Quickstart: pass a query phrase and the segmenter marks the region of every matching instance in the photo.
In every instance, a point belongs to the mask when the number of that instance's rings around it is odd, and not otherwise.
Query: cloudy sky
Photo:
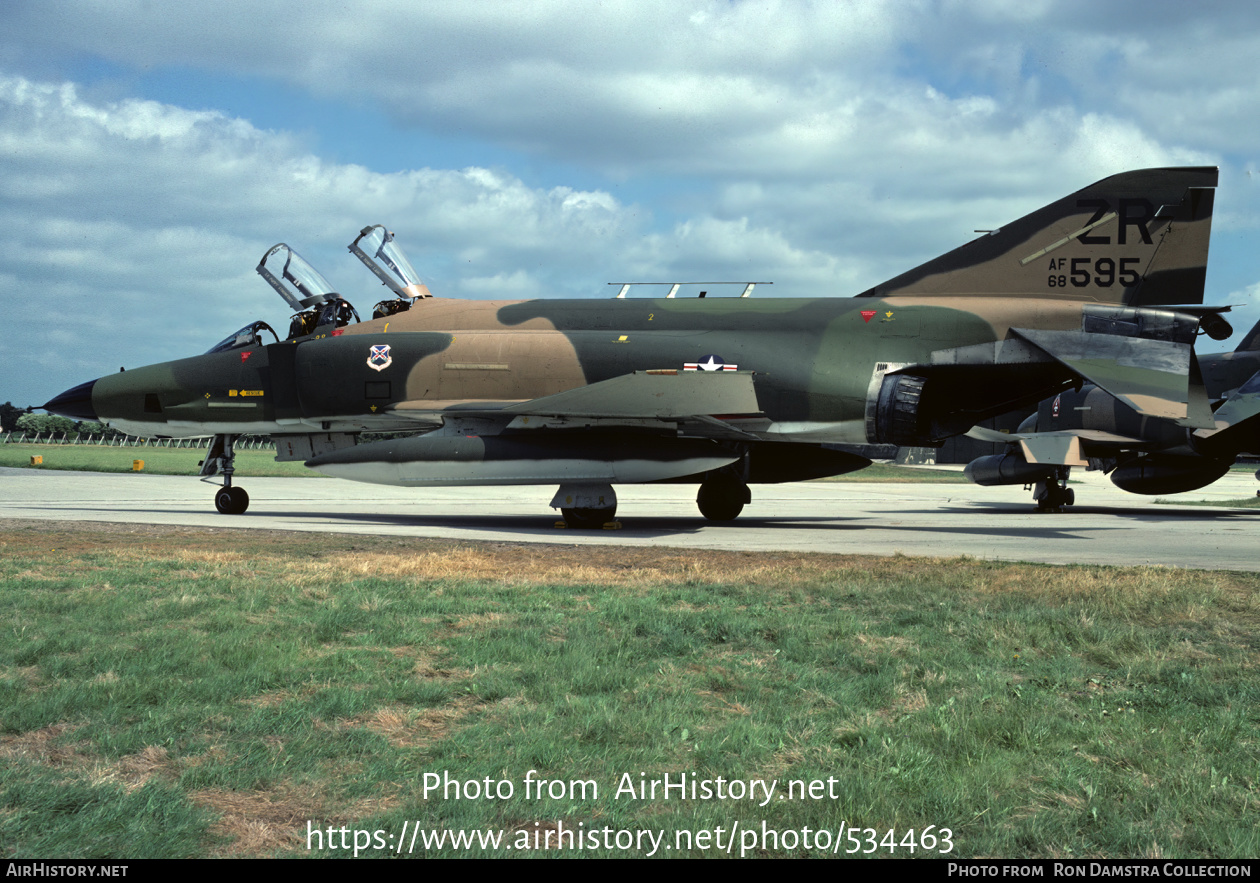
[[[252,269],[270,245],[284,240],[310,260],[364,313],[386,292],[344,249],[363,225],[387,223],[436,296],[467,297],[611,297],[610,281],[695,279],[774,280],[756,296],[848,296],[1111,173],[1152,165],[1220,165],[1207,301],[1235,304],[1236,338],[1259,319],[1260,145],[1260,6],[1238,3],[959,0],[825,3],[685,0],[374,3],[231,1],[195,5],[144,0],[6,0],[0,9],[0,401],[38,405],[69,386],[126,367],[198,353],[258,317],[284,331],[289,311]]]

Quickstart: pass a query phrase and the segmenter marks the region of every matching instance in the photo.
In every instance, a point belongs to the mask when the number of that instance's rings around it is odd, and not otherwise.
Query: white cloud
[[[1150,2],[1140,8],[1080,0],[831,3],[619,0],[594,5],[542,0],[523,3],[344,4],[230,0],[210,6],[87,1],[54,4],[10,3],[0,33],[0,67],[28,74],[0,79],[0,238],[0,297],[19,299],[32,323],[46,291],[74,302],[144,302],[145,339],[172,352],[187,342],[170,340],[191,313],[214,339],[261,310],[274,316],[282,307],[251,271],[263,249],[283,237],[363,306],[379,292],[344,253],[344,245],[365,223],[389,223],[436,294],[474,296],[592,295],[614,279],[749,274],[777,281],[772,294],[853,293],[1105,175],[1145,165],[1223,164],[1215,227],[1236,232],[1260,226],[1260,191],[1245,182],[1260,131],[1260,92],[1251,61],[1260,49],[1260,12],[1245,4]],[[300,133],[265,131],[226,113],[138,100],[129,78],[157,67],[287,86],[364,112],[383,107],[406,131],[491,145],[504,160],[493,168],[407,168],[391,173],[330,159]],[[117,65],[86,86],[62,85],[62,70],[88,57]],[[1250,284],[1233,272],[1228,288]]]
[[[52,373],[21,378],[46,398],[80,380],[85,366],[99,374],[138,359],[150,362],[196,353],[258,314],[283,326],[284,308],[252,270],[267,247],[282,238],[308,258],[362,310],[382,294],[373,280],[345,254],[345,245],[365,223],[388,221],[436,294],[479,297],[606,296],[605,284],[628,254],[648,274],[659,274],[673,259],[686,266],[697,251],[712,252],[715,240],[692,241],[685,229],[673,237],[668,259],[642,247],[644,212],[600,191],[530,187],[507,171],[476,168],[457,170],[419,169],[383,175],[356,165],[338,165],[303,152],[293,137],[258,130],[242,121],[147,101],[90,102],[73,86],[0,76],[0,147],[6,154],[6,174],[0,181],[0,301],[6,304],[10,333],[0,348],[0,358],[23,364],[33,350],[52,363]],[[767,232],[745,224],[728,227],[723,240],[735,255],[756,254]],[[765,253],[792,261],[790,248]]]

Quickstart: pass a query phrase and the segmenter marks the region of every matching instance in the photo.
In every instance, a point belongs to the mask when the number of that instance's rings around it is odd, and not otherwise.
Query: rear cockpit
[[[311,334],[322,328],[338,328],[361,320],[351,304],[334,291],[330,283],[312,266],[286,244],[281,243],[271,247],[255,269],[281,296],[295,312],[289,328],[288,339],[293,339]]]
[[[348,247],[349,251],[361,260],[379,280],[394,293],[395,299],[381,301],[375,305],[372,318],[383,318],[408,310],[417,299],[432,297],[430,292],[394,240],[394,234],[381,225],[375,225],[364,228]]]

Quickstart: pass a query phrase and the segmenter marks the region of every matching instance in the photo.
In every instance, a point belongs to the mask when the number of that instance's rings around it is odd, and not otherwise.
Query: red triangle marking
[[[876,311],[872,310],[864,310],[859,312],[867,324],[876,314]]]

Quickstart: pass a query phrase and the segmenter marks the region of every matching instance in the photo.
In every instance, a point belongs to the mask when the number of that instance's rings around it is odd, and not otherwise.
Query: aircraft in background
[[[1242,453],[1260,454],[1260,326],[1258,322],[1233,352],[1199,355],[1191,368],[1198,371],[1213,409],[1213,427],[1190,428],[1165,419],[1143,416],[1092,383],[1042,401],[1034,412],[1009,434],[977,427],[967,434],[975,439],[1008,444],[1008,451],[975,459],[964,472],[972,482],[985,486],[1022,484],[1030,487],[1039,509],[1053,511],[1075,503],[1075,493],[1066,485],[1073,467],[1104,471],[1117,486],[1132,493],[1150,495],[1179,493],[1199,489],[1220,479]]]
[[[1200,331],[1222,340],[1232,332],[1220,309],[1202,305],[1217,169],[1164,167],[1110,176],[852,298],[673,297],[471,302],[430,296],[384,227],[365,227],[350,248],[395,295],[362,323],[350,305],[284,243],[270,249],[257,269],[295,311],[286,339],[264,342],[265,323],[250,324],[202,355],[107,375],[65,391],[44,408],[144,436],[215,436],[203,472],[223,482],[214,500],[221,513],[244,513],[249,496],[233,482],[233,441],[241,434],[271,434],[278,458],[351,480],[406,486],[557,484],[552,504],[572,527],[598,527],[615,517],[617,483],[694,481],[700,512],[711,521],[733,520],[751,498],[749,484],[802,480],[850,472],[870,464],[860,445],[935,445],[992,417],[1093,382],[1142,414],[1196,430],[1215,427],[1192,348]],[[407,433],[404,437],[362,442],[364,432]]]

